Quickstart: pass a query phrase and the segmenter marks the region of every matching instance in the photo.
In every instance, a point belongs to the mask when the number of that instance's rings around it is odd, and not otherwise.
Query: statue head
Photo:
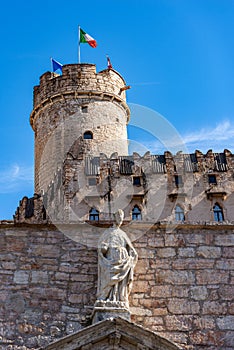
[[[124,214],[123,210],[119,209],[118,210],[114,215],[115,220],[116,224],[118,227],[121,226],[122,223],[124,218]]]

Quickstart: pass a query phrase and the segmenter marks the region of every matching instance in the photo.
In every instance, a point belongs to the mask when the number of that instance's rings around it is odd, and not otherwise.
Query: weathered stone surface
[[[208,292],[206,287],[204,286],[196,286],[191,288],[191,298],[195,300],[203,300],[207,299],[208,295]]]
[[[48,282],[48,273],[45,271],[32,271],[31,278],[31,283],[38,284],[47,284]]]
[[[219,247],[203,246],[202,246],[197,249],[197,255],[202,257],[205,258],[217,258],[221,256],[221,248]]]
[[[152,229],[140,240],[141,244],[145,244],[143,257],[139,257],[135,270],[133,288],[129,300],[133,321],[158,333],[190,350],[233,350],[232,325],[234,312],[232,280],[233,278],[231,249],[224,238],[224,245],[207,245],[207,241],[214,242],[210,237],[230,235],[224,230],[213,228],[203,236],[199,228],[193,227],[193,234],[184,226],[183,231],[177,230],[166,236],[164,228],[160,228],[161,236],[158,228]],[[7,263],[1,270],[0,319],[0,326],[4,350],[10,345],[12,349],[23,350],[36,349],[77,330],[82,329],[91,323],[91,316],[96,298],[97,278],[97,253],[95,247],[91,249],[71,241],[54,228],[47,231],[36,228],[21,227],[22,237],[28,242],[7,253],[1,254],[0,263]],[[163,237],[157,247],[152,247],[155,235]],[[17,228],[11,227],[11,238],[17,237]],[[0,227],[0,234],[4,242],[6,229]],[[150,251],[155,253],[147,255],[147,242],[151,242]],[[50,240],[49,246],[55,246],[49,257],[48,236]],[[44,238],[39,245],[36,238]],[[181,246],[182,239],[186,244]]]
[[[18,284],[24,284],[28,285],[29,281],[29,272],[25,271],[15,271],[14,276],[14,282]]]
[[[226,317],[221,317],[217,319],[217,323],[218,327],[222,330],[233,330],[234,332],[234,316],[224,316]]]
[[[168,303],[168,310],[173,314],[195,314],[199,314],[200,310],[200,306],[198,302],[192,302],[192,301],[188,303],[189,302],[185,299],[179,299],[173,298],[175,299],[170,299]]]

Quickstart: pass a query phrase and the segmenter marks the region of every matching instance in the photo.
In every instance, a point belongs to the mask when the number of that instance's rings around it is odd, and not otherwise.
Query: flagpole
[[[78,62],[80,65],[80,27],[78,24]]]
[[[53,68],[52,57],[50,57],[51,67],[51,78],[53,75]]]

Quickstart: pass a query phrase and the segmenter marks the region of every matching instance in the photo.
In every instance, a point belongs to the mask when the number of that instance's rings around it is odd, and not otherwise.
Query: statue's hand
[[[102,254],[105,255],[108,249],[108,246],[106,244],[102,244],[101,249]]]

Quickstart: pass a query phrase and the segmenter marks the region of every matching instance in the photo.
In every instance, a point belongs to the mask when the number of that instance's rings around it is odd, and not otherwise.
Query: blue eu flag
[[[52,67],[53,72],[57,71],[59,68],[62,72],[62,69],[63,65],[57,61],[52,58],[51,57]]]

